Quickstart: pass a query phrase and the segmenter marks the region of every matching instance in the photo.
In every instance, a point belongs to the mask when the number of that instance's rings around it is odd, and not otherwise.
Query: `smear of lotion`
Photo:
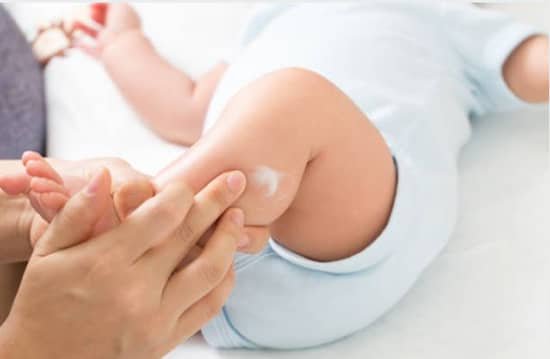
[[[277,192],[282,175],[273,169],[267,166],[260,166],[256,168],[253,174],[253,179],[255,183],[262,187],[265,187],[266,191],[266,196],[271,197]]]

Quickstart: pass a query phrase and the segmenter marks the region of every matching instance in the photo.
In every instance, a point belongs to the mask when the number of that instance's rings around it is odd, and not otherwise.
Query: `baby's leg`
[[[332,84],[317,74],[302,69],[283,69],[264,76],[240,91],[229,103],[216,126],[181,158],[156,178],[156,184],[161,186],[174,177],[184,178],[196,191],[220,173],[232,169],[241,169],[247,174],[248,182],[247,190],[237,205],[245,211],[248,225],[269,225],[274,238],[284,246],[307,257],[319,260],[333,260],[343,258],[358,252],[372,242],[385,226],[391,210],[396,182],[395,170],[390,152],[377,130],[350,100]]]

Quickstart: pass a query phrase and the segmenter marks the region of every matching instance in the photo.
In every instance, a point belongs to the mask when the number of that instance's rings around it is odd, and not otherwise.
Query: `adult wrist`
[[[34,212],[28,200],[24,196],[12,197],[0,192],[0,263],[5,263],[23,261],[28,259],[32,251],[32,247],[30,241],[30,233]]]
[[[6,325],[5,323],[1,325],[0,326],[0,357],[3,358],[17,358],[17,357],[13,352],[12,344],[11,344],[6,332]]]
[[[7,319],[0,327],[0,358],[12,359],[41,357],[39,356],[33,356],[31,352],[33,347],[32,343],[24,344],[24,339],[15,332]]]

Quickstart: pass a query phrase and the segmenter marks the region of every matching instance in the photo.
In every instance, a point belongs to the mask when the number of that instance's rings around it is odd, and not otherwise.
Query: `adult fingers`
[[[211,238],[207,243],[199,257],[172,275],[168,281],[163,293],[162,304],[170,313],[179,315],[190,308],[194,304],[217,287],[232,267],[233,259],[238,239],[240,238],[244,216],[240,209],[231,209],[225,213],[219,222]]]
[[[255,226],[244,227],[244,230],[246,235],[245,240],[240,243],[238,247],[238,251],[243,253],[254,254],[261,252],[267,245],[270,238],[270,233],[268,227]]]
[[[237,200],[244,190],[246,183],[246,179],[243,173],[238,171],[233,171],[219,176],[211,182],[195,196],[195,201],[187,216],[176,230],[176,236],[170,240],[163,243],[157,248],[151,251],[149,255],[142,259],[156,263],[155,268],[162,268],[168,276],[173,272],[176,267],[187,254],[188,251],[213,224],[231,204]]]
[[[251,254],[255,254],[261,252],[266,246],[268,242],[270,237],[269,228],[266,226],[244,226],[244,236],[240,239],[238,243],[237,250],[242,253]],[[213,228],[211,228],[203,234],[197,243],[198,246],[204,247],[207,241],[210,237],[213,231]]]
[[[230,270],[219,285],[204,297],[194,304],[179,317],[165,351],[167,352],[171,350],[176,346],[184,342],[199,331],[206,323],[219,314],[223,306],[231,293],[235,283],[235,275],[233,270]]]
[[[72,197],[58,215],[56,216],[51,224],[37,244],[32,256],[45,256],[55,252],[75,245],[87,239],[92,233],[95,226],[102,216],[107,206],[112,206],[112,199],[110,193],[110,177],[107,170],[102,169],[98,174],[94,176],[85,188]]]
[[[178,265],[178,267],[176,267],[176,271],[186,266],[199,257],[202,252],[203,248],[199,246],[195,245],[189,251],[187,255]]]
[[[105,159],[104,162],[98,162],[108,168],[111,172],[113,176],[113,191],[117,191],[122,186],[123,186],[129,182],[140,181],[149,181],[150,177],[147,176],[140,172],[136,170],[130,165],[126,162],[122,160],[116,159]],[[152,182],[151,185],[152,188]]]
[[[95,241],[97,246],[106,247],[113,251],[118,251],[121,258],[134,262],[160,242],[170,238],[174,232],[186,217],[193,203],[193,192],[184,182],[174,181],[155,196],[146,201],[130,215],[117,227],[112,230],[110,236],[99,238]],[[119,238],[115,243],[112,239],[113,236]]]
[[[136,180],[130,181],[120,186],[114,194],[114,201],[117,212],[120,218],[123,219],[129,215],[142,204],[147,200],[154,196],[154,189],[152,183],[146,179],[141,180]]]

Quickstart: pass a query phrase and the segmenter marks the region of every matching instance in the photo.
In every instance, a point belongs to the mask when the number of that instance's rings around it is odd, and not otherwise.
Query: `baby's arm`
[[[533,103],[548,102],[549,98],[549,40],[547,36],[541,35],[531,37],[522,43],[510,56],[505,63],[503,70],[503,75],[506,82],[515,95],[527,102]]]
[[[138,15],[128,4],[120,3],[98,4],[92,6],[92,18],[105,27],[98,32],[82,23],[76,25],[98,39],[98,46],[95,55],[102,62],[110,76],[126,100],[150,127],[166,140],[183,145],[191,145],[198,140],[202,131],[203,122],[209,102],[220,78],[226,69],[226,64],[221,63],[195,81],[187,75],[173,66],[159,55],[151,43],[143,33]]]
[[[486,113],[514,111],[524,108],[526,103],[548,102],[548,35],[536,27],[529,24],[519,22],[513,17],[505,12],[478,8],[469,4],[458,2],[443,2],[438,10],[441,15],[440,21],[454,52],[459,55],[465,80],[469,86],[475,101],[474,115],[482,115]]]
[[[148,125],[163,138],[171,142],[189,146],[196,142],[201,135],[203,123],[209,102],[220,78],[226,68],[225,64],[221,63],[195,81],[160,57],[151,44],[141,31],[132,31],[121,36],[103,50],[101,59],[110,76],[124,97]]]

